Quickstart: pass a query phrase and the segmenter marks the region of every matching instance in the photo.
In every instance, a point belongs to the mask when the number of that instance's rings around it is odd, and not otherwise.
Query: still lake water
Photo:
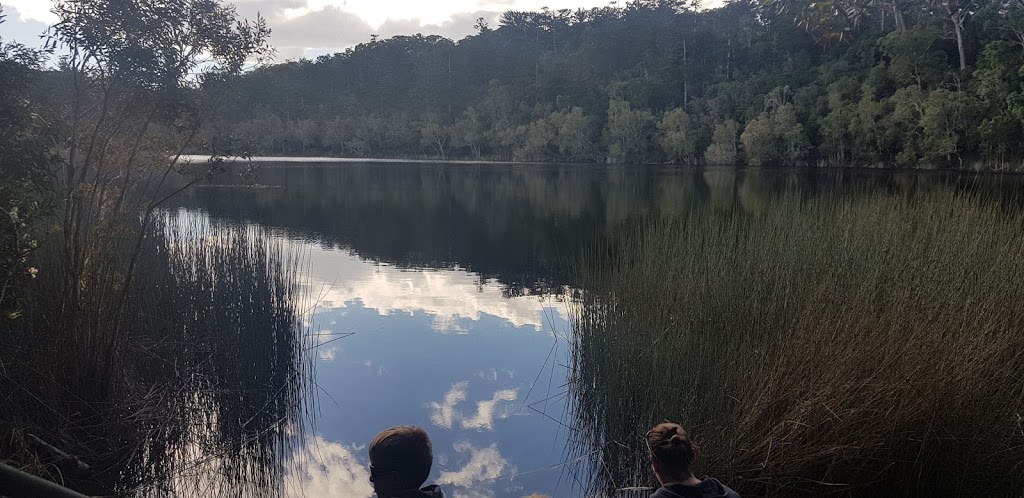
[[[434,441],[435,463],[431,479],[455,497],[580,496],[582,487],[565,458],[572,415],[568,411],[565,362],[571,332],[564,292],[572,287],[572,266],[583,250],[617,224],[680,214],[697,205],[756,212],[775,196],[788,195],[811,196],[831,190],[882,190],[907,194],[944,185],[1011,192],[1020,185],[1020,177],[926,172],[752,170],[584,165],[494,165],[352,162],[341,164],[267,162],[250,177],[222,176],[175,199],[172,207],[182,213],[230,223],[262,225],[305,258],[312,320],[318,337],[316,380],[319,392],[314,437],[308,438],[304,465],[286,478],[289,494],[296,496],[371,496],[366,445],[378,431],[392,425],[413,424],[426,428]]]

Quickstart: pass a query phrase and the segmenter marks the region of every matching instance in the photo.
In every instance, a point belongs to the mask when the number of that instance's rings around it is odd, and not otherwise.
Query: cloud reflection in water
[[[507,461],[500,453],[495,444],[488,447],[478,448],[467,442],[460,442],[453,446],[458,453],[469,456],[468,462],[461,468],[453,471],[443,471],[437,482],[443,486],[455,487],[450,493],[453,498],[479,498],[492,497],[496,495],[493,485],[501,479],[515,474],[516,468]]]
[[[355,255],[311,246],[309,277],[311,284],[310,298],[315,300],[320,309],[340,309],[357,302],[383,316],[399,313],[408,314],[423,312],[433,318],[432,328],[437,332],[464,334],[468,329],[459,320],[479,320],[483,314],[503,319],[515,327],[529,326],[539,332],[548,318],[547,313],[554,313],[564,318],[566,314],[563,307],[551,301],[550,297],[532,296],[510,298],[504,297],[502,286],[495,282],[481,281],[477,274],[460,269],[438,269],[406,270],[383,264],[377,264],[363,260]]]
[[[368,468],[354,455],[363,448],[355,446],[347,446],[340,443],[327,441],[318,436],[308,439],[305,447],[298,456],[299,466],[289,472],[286,478],[286,496],[298,498],[331,498],[336,497],[359,498],[368,498],[373,495]]]
[[[495,391],[491,399],[477,402],[476,414],[466,417],[458,409],[458,405],[467,399],[468,381],[462,381],[452,385],[440,402],[431,402],[429,406],[431,410],[431,420],[434,425],[446,429],[451,429],[457,423],[464,429],[487,430],[493,430],[495,417],[502,419],[507,418],[511,412],[510,403],[518,399],[518,389],[506,389]]]

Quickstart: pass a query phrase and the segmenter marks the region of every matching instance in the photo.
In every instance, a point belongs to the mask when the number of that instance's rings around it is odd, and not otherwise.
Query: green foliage
[[[740,138],[743,145],[745,158],[749,164],[756,166],[768,164],[800,161],[804,158],[808,148],[808,144],[803,125],[799,123],[792,104],[785,104],[770,112],[763,113],[748,123]]]
[[[651,112],[641,109],[633,109],[630,103],[622,100],[610,100],[608,110],[608,119],[605,135],[608,146],[608,161],[614,163],[642,162],[647,156],[646,148],[650,145],[655,123],[654,117]]]
[[[890,33],[880,40],[880,46],[883,52],[889,59],[889,68],[894,80],[899,83],[906,84],[912,83],[921,88],[929,87],[941,82],[944,74],[949,70],[945,54],[933,48],[938,38],[937,34],[929,29],[918,29],[907,32],[898,32]]]
[[[968,129],[968,123],[978,122],[978,105],[971,96],[964,92],[957,92],[941,89],[929,94],[921,124],[923,135],[923,160],[935,162],[951,161],[960,154],[966,146],[969,135],[973,130]]]
[[[896,145],[898,152],[895,158],[898,164],[912,166],[927,152],[922,149],[922,137],[921,122],[924,115],[927,93],[916,86],[911,86],[897,91],[890,100],[892,104],[892,113],[887,117],[897,137],[900,137]]]
[[[624,6],[574,11],[510,12],[497,27],[487,26],[458,43],[436,36],[403,36],[370,42],[315,61],[291,61],[254,71],[241,78],[214,136],[231,136],[239,125],[268,112],[284,122],[277,135],[263,139],[266,153],[420,157],[441,157],[435,130],[451,129],[443,157],[618,162],[735,162],[729,139],[710,137],[716,126],[731,120],[743,128],[753,123],[754,162],[801,163],[841,166],[983,167],[1016,168],[1024,167],[1024,141],[1017,135],[1013,95],[1021,91],[1018,76],[1024,54],[1024,5],[1021,1],[915,0],[857,1],[772,0],[763,2],[737,1],[715,9],[696,10],[673,2],[632,2]],[[780,145],[765,126],[783,116],[754,121],[786,104],[794,106]],[[320,142],[288,137],[289,130],[307,118],[323,128]],[[951,94],[956,93],[957,104],[944,109],[937,99]],[[935,96],[898,93],[911,86]],[[916,118],[908,104],[921,100]]]
[[[234,7],[214,0],[57,0],[53,10],[60,20],[53,27],[52,46],[61,45],[74,49],[68,64],[96,64],[122,79],[148,89],[172,90],[178,88],[199,68],[206,74],[232,74],[241,71],[248,60],[265,58],[271,53],[264,40],[270,33],[263,19],[259,18],[253,23],[237,20]]]
[[[554,112],[550,118],[553,125],[558,130],[555,140],[561,159],[572,161],[591,159],[594,149],[594,130],[593,119],[585,114],[583,109],[579,107],[573,107],[570,111]]]
[[[698,132],[696,125],[687,113],[680,107],[666,112],[657,126],[659,131],[659,141],[665,154],[670,161],[677,163],[692,164],[696,162],[698,147]]]
[[[850,126],[853,137],[855,156],[857,160],[863,164],[875,165],[884,163],[892,160],[891,151],[901,137],[896,132],[892,118],[893,104],[892,98],[883,101],[877,100],[871,96],[871,92],[865,92],[853,111],[852,122]]]
[[[737,163],[739,159],[739,149],[738,144],[740,125],[732,120],[728,120],[715,126],[711,144],[705,152],[705,159],[708,163],[720,165],[732,165]]]
[[[1020,45],[1008,41],[991,43],[984,49],[976,71],[972,91],[976,98],[982,120],[976,131],[981,154],[996,170],[1008,166],[1008,155],[1013,153],[1014,145],[1024,141],[1024,119],[1015,115],[1015,102],[1024,86],[1021,70],[1024,66],[1024,60]]]
[[[558,131],[549,118],[541,118],[532,122],[526,127],[525,140],[523,144],[516,152],[516,156],[522,159],[537,160],[549,157],[553,155],[553,145],[552,140],[557,134]]]
[[[40,54],[17,44],[6,44],[0,38],[0,179],[0,286],[0,321],[18,314],[20,290],[35,274],[36,270],[26,264],[27,258],[37,246],[40,233],[39,226],[52,211],[54,198],[52,188],[57,159],[51,150],[53,136],[39,121],[27,101],[29,87],[38,76]],[[0,8],[0,25],[4,20]]]
[[[446,147],[450,140],[452,133],[452,129],[441,122],[441,118],[436,115],[432,115],[426,117],[422,123],[420,131],[422,145],[435,150],[440,158],[446,158]]]

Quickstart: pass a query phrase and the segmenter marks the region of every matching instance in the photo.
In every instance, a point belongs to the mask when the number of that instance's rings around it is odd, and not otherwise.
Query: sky
[[[277,50],[277,61],[334,53],[368,40],[372,34],[388,37],[397,35],[434,34],[459,39],[474,32],[473,26],[477,18],[484,18],[494,25],[502,12],[509,10],[527,10],[601,7],[609,4],[609,0],[447,0],[441,1],[419,0],[234,0],[240,16],[251,18],[260,13],[265,17],[273,31],[271,42]],[[8,21],[0,26],[0,37],[7,41],[14,41],[31,46],[39,46],[39,36],[55,18],[49,11],[53,2],[49,0],[1,0]]]

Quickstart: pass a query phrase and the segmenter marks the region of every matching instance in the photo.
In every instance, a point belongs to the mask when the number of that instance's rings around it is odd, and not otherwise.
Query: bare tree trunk
[[[966,69],[966,63],[964,43],[962,30],[964,21],[962,12],[957,14],[952,14],[951,19],[954,25],[954,30],[958,47],[960,68],[961,72]]]
[[[893,13],[895,29],[898,32],[906,32],[906,26],[902,10],[897,2],[893,2]]]
[[[683,90],[684,94],[683,101],[684,107],[688,102],[688,80],[687,51],[687,43],[684,37],[683,44]]]
[[[959,62],[961,71],[966,70],[966,61],[963,36],[962,30],[965,20],[968,15],[966,7],[956,0],[944,0],[941,4],[952,23],[958,48]]]

